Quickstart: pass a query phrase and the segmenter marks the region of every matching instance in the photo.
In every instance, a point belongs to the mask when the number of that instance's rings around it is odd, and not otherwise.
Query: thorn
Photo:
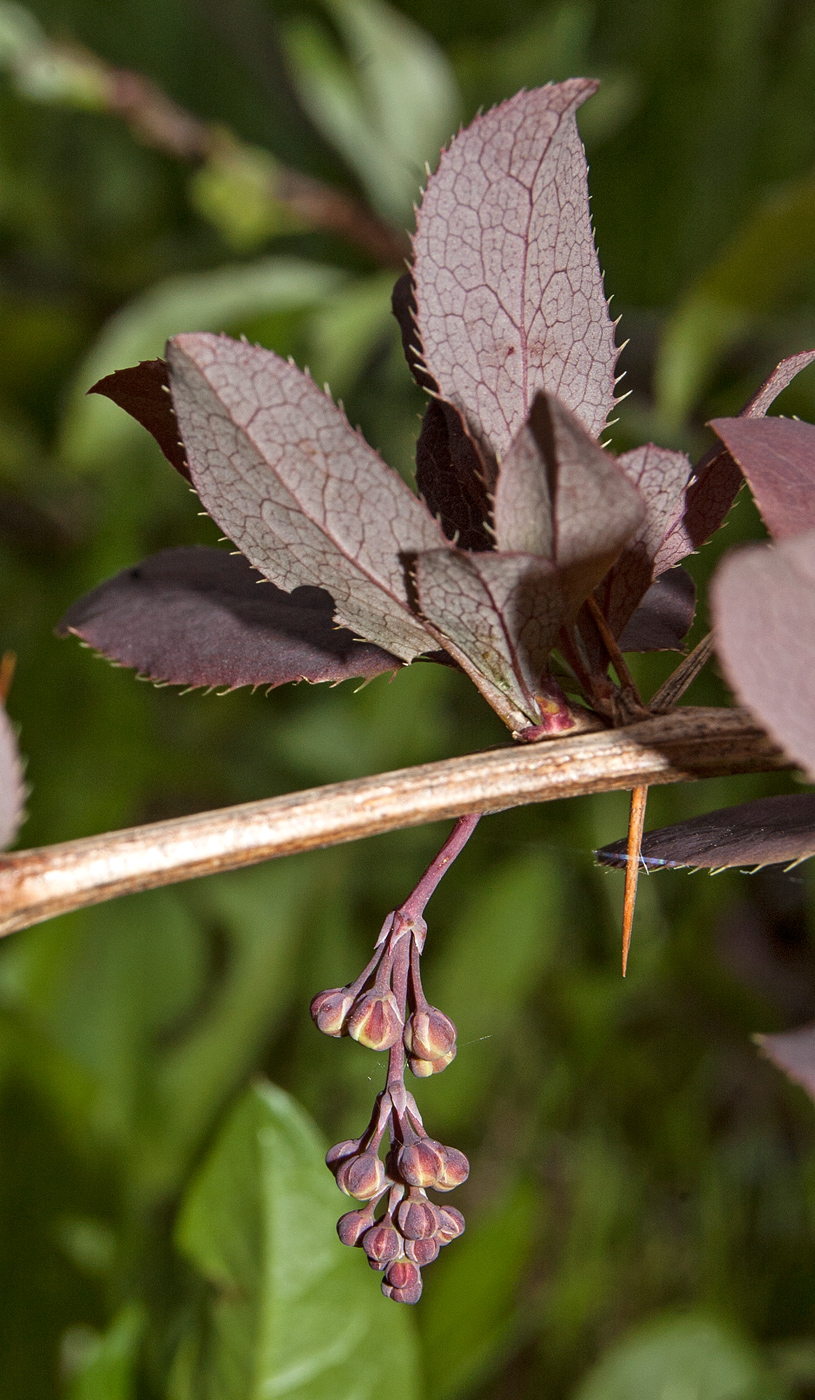
[[[648,791],[648,786],[635,787],[632,792],[629,818],[625,880],[622,940],[622,977],[626,976],[631,939],[641,856],[641,847]]]
[[[0,702],[5,703],[9,695],[14,675],[17,660],[16,653],[11,650],[6,650],[0,658]]]

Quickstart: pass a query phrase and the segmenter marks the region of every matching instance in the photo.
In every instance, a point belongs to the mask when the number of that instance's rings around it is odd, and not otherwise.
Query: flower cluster
[[[407,902],[385,920],[371,960],[353,984],[321,992],[313,1000],[310,1013],[319,1029],[333,1037],[349,1036],[377,1052],[389,1051],[387,1083],[377,1098],[369,1125],[359,1138],[341,1142],[330,1149],[325,1159],[341,1191],[365,1205],[340,1217],[337,1230],[342,1243],[362,1248],[372,1269],[383,1274],[382,1292],[396,1301],[416,1304],[422,1292],[421,1268],[435,1259],[440,1249],[464,1232],[464,1219],[458,1210],[429,1201],[427,1191],[447,1193],[468,1179],[469,1165],[464,1154],[427,1136],[415,1099],[404,1086],[405,1065],[419,1079],[443,1071],[456,1055],[456,1029],[449,1017],[428,1003],[421,985],[420,963],[427,927],[421,911],[435,884],[478,820],[465,817]],[[386,1156],[379,1155],[387,1134]]]

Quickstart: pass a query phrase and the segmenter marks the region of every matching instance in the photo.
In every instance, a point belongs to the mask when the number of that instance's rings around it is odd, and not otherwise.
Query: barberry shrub
[[[720,443],[694,466],[684,453],[649,443],[616,457],[602,440],[615,406],[617,348],[592,234],[585,159],[574,114],[598,85],[576,78],[518,94],[456,135],[428,181],[417,217],[411,264],[394,288],[393,304],[410,369],[428,397],[416,451],[416,492],[350,426],[341,407],[297,366],[260,347],[211,334],[181,334],[168,342],[165,359],[118,371],[94,385],[144,424],[240,553],[205,548],[166,550],[104,583],[73,605],[60,626],[109,658],[158,683],[226,688],[373,677],[421,661],[454,666],[467,675],[518,742],[535,742],[587,728],[625,725],[665,706],[639,696],[622,653],[681,649],[694,615],[694,587],[682,564],[723,522],[746,475],[779,545],[727,560],[713,589],[718,647],[733,687],[796,761],[815,768],[811,726],[815,633],[807,601],[815,587],[815,494],[811,454],[815,428],[764,417],[774,398],[815,355],[809,351],[782,362],[735,418],[713,423]],[[456,1027],[423,994],[421,972],[427,900],[479,820],[464,816],[407,900],[385,919],[372,958],[356,979],[316,995],[311,1010],[316,1026],[331,1037],[348,1036],[388,1058],[386,1081],[362,1135],[331,1148],[326,1161],[341,1191],[358,1204],[338,1221],[340,1240],[363,1250],[387,1297],[414,1304],[422,1292],[422,1268],[465,1229],[445,1195],[468,1177],[464,1154],[429,1137],[404,1071],[420,1079],[447,1070],[456,1054]],[[776,799],[786,804],[762,831],[783,844],[784,860],[811,853],[812,800]],[[781,704],[772,642],[776,608],[796,634],[800,684],[796,696]],[[680,863],[676,833],[663,838],[656,864]],[[696,666],[685,663],[669,703],[675,703]],[[754,836],[750,860],[779,858]],[[602,858],[632,865],[632,844]],[[714,820],[711,850],[724,839]]]

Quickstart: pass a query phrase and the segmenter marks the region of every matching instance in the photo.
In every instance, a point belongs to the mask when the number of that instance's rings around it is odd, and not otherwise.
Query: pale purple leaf
[[[16,736],[2,703],[0,703],[0,850],[11,844],[23,820],[25,795],[22,766]]]
[[[302,586],[286,594],[258,574],[244,557],[213,548],[197,547],[164,550],[108,580],[74,603],[56,628],[59,635],[74,634],[115,663],[133,668],[150,680],[195,687],[275,686],[298,680],[337,682],[351,677],[369,677],[398,668],[400,661],[373,645],[356,640],[351,632],[335,627],[333,599],[324,590]]]
[[[648,443],[616,458],[618,467],[641,495],[645,506],[645,517],[638,531],[626,545],[596,593],[597,600],[615,636],[619,636],[656,577],[667,571],[673,563],[664,548],[665,534],[683,499],[692,471],[691,463],[685,454]]]
[[[727,680],[739,700],[754,712],[773,739],[815,780],[815,530],[773,546],[757,545],[726,556],[713,580],[711,594],[717,651]]]
[[[527,422],[521,427],[501,465],[494,496],[494,524],[497,547],[500,551],[536,554],[549,561],[560,571],[566,592],[575,608],[585,600],[613,563],[626,541],[641,527],[645,513],[645,502],[612,457],[591,438],[575,415],[551,394],[537,393]]]
[[[419,606],[429,622],[467,658],[473,667],[535,724],[539,718],[535,702],[547,661],[569,606],[555,568],[540,557],[525,554],[471,553],[448,549],[418,555],[414,575]]]
[[[710,424],[744,474],[766,525],[775,539],[781,540],[815,528],[815,426],[807,422],[779,417],[753,419],[745,418],[715,419]]]
[[[576,109],[598,89],[594,80],[573,79],[519,94],[476,120],[454,139],[429,181],[418,215],[414,247],[415,317],[424,365],[442,397],[459,407],[485,456],[503,457],[523,424],[539,389],[556,394],[575,412],[589,433],[599,437],[614,402],[616,347],[593,240],[587,188],[587,166],[575,119]]]
[[[680,564],[662,574],[651,584],[640,603],[626,623],[618,638],[620,650],[627,651],[681,650],[683,641],[694,619],[696,600],[696,587],[693,580]]]
[[[487,472],[479,450],[469,434],[458,410],[444,401],[433,398],[427,407],[416,449],[416,480],[418,489],[432,514],[438,518],[446,536],[462,548],[470,550],[487,550],[493,545],[486,526],[491,514]]]
[[[165,361],[158,359],[150,361],[143,361],[139,365],[113,372],[97,382],[86,392],[107,397],[127,412],[152,434],[161,450],[173,467],[187,480],[191,480],[170,395],[168,371]]]
[[[807,1092],[815,1100],[815,1026],[805,1026],[786,1033],[756,1035],[754,1039],[773,1064]]]
[[[693,480],[687,491],[686,501],[677,511],[667,533],[659,567],[666,568],[672,566],[700,548],[723,523],[744,480],[740,470],[728,451],[717,445],[710,449],[695,467]],[[815,360],[815,350],[800,353],[782,360],[737,415],[743,418],[762,418],[778,395],[790,384],[797,374]]]
[[[172,398],[194,485],[206,509],[256,568],[284,591],[304,584],[328,589],[335,601],[337,620],[358,635],[408,662],[430,648],[430,638],[410,609],[405,558],[446,543],[439,525],[405,484],[349,425],[342,411],[299,369],[267,350],[219,335],[179,335],[167,344]]]
[[[815,855],[815,795],[798,794],[763,798],[715,811],[646,833],[643,837],[640,860],[645,869],[750,867],[794,862]],[[596,854],[600,864],[623,868],[627,862],[627,837],[603,847]]]

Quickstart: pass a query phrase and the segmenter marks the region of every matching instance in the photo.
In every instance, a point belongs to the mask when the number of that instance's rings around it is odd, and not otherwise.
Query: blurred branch
[[[746,710],[689,707],[615,731],[594,732],[525,746],[500,748],[257,802],[15,853],[0,858],[0,933],[10,933],[62,913],[133,892],[447,818],[604,791],[787,768],[791,765]]]
[[[252,240],[304,228],[329,232],[358,246],[380,265],[402,270],[410,247],[405,235],[391,227],[355,196],[277,162],[267,150],[245,142],[223,126],[207,122],[180,106],[155,83],[140,73],[115,67],[82,47],[48,39],[31,14],[21,6],[0,2],[0,68],[8,69],[19,92],[31,100],[104,113],[123,120],[137,140],[176,160],[196,167],[193,195],[216,226],[231,231],[232,223],[225,215],[228,205],[236,211],[235,228],[244,225],[246,205],[252,210],[248,226]]]

